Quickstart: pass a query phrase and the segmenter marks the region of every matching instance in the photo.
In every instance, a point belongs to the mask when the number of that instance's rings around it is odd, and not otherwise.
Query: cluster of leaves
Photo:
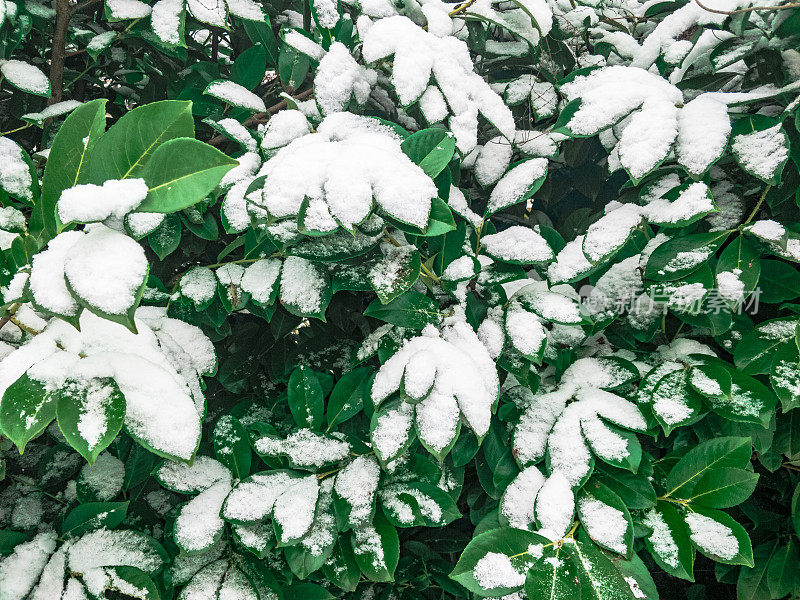
[[[755,5],[745,0],[701,2],[560,2],[556,0],[417,2],[194,0],[56,0],[54,8],[32,1],[0,3],[0,302],[0,599],[5,600],[162,599],[279,600],[459,598],[624,600],[665,598],[775,600],[800,595],[800,114],[800,11],[792,4]]]

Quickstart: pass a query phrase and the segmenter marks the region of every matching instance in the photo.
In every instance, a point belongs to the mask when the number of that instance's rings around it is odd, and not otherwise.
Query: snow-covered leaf
[[[0,73],[15,87],[22,91],[39,96],[49,98],[51,93],[49,79],[40,69],[35,66],[23,61],[13,59],[11,60],[0,61]]]
[[[731,149],[733,155],[744,170],[754,176],[771,185],[780,184],[781,174],[789,156],[789,139],[780,122],[774,119],[759,115],[743,117],[735,122],[732,130]]]

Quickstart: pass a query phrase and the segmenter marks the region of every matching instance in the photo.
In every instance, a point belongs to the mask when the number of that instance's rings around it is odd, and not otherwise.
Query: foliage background
[[[279,545],[265,529],[252,528],[259,547],[248,546],[234,520],[220,521],[210,536],[212,550],[186,552],[175,539],[174,522],[195,495],[159,477],[162,460],[187,457],[154,447],[119,417],[102,446],[90,448],[57,411],[82,398],[31,384],[21,389],[6,358],[0,365],[5,392],[0,407],[3,451],[0,508],[0,596],[11,600],[91,594],[148,598],[468,598],[784,598],[800,594],[798,360],[798,110],[800,11],[792,4],[649,2],[385,3],[338,3],[333,25],[329,3],[173,3],[178,25],[172,45],[160,38],[155,3],[55,0],[54,7],[33,1],[1,5],[0,119],[5,167],[0,172],[2,215],[3,356],[30,344],[52,320],[77,321],[78,313],[58,314],[18,285],[53,238],[83,224],[62,224],[56,216],[60,193],[75,184],[101,184],[132,172],[184,180],[172,196],[148,195],[150,211],[167,214],[152,232],[116,225],[145,251],[149,271],[128,309],[111,315],[75,291],[77,307],[133,328],[137,305],[162,307],[170,317],[198,326],[176,360],[192,363],[207,337],[215,345],[216,365],[193,375],[205,404],[197,457],[216,457],[237,481],[252,473],[288,468],[331,481],[357,455],[370,456],[379,419],[371,397],[371,380],[405,340],[460,316],[475,330],[488,321],[499,328],[503,351],[492,356],[502,385],[491,403],[491,427],[478,438],[465,420],[444,450],[411,439],[399,468],[382,456],[381,484],[368,512],[381,549],[354,553],[355,529],[342,498],[317,503],[317,519],[333,514],[333,539],[322,559],[294,540]],[[310,130],[336,110],[382,119],[405,139],[401,149],[435,183],[440,200],[427,227],[415,229],[379,202],[373,209],[386,220],[322,236],[289,214],[289,238],[252,210],[244,227],[229,220],[245,193],[270,188],[256,172],[278,149],[263,142],[275,117],[300,108]],[[647,425],[638,428],[602,414],[627,436],[629,453],[623,461],[597,459],[575,490],[593,491],[625,517],[625,551],[614,553],[577,513],[553,542],[537,536],[547,516],[531,503],[529,528],[513,532],[502,515],[503,493],[525,467],[514,437],[519,422],[541,393],[565,388],[569,366],[595,357],[581,385],[609,390],[639,406]],[[418,40],[452,35],[466,43],[474,72],[508,108],[481,104],[475,145],[445,115],[432,119],[391,78],[404,65],[397,55],[365,60],[368,22],[389,21],[395,14],[409,17],[417,37],[405,46],[419,62],[438,53]],[[659,319],[637,320],[630,308],[578,309],[578,296],[636,255],[633,279],[645,290],[700,284],[700,310],[670,303]],[[310,256],[307,246],[316,241],[315,267],[326,301],[310,312],[292,304],[280,281],[259,302],[238,271],[266,257]],[[705,510],[736,533],[739,548],[734,558],[709,554],[677,515],[671,531],[682,558],[670,566],[654,551],[646,516],[654,509],[682,515]],[[351,452],[333,464],[297,466],[288,455],[258,453],[254,442],[264,435],[283,439],[308,426],[323,437],[337,431],[346,436]],[[559,284],[557,307],[580,315],[565,323],[534,305],[542,290],[523,307],[548,338],[530,352],[534,328],[514,334],[506,315],[522,279]],[[41,572],[54,549],[66,547],[105,528],[123,533],[109,539],[99,584],[69,558],[49,589]],[[652,105],[679,110],[705,92],[726,94],[723,112],[731,127],[716,155],[692,163],[691,150],[714,148],[713,110],[680,129]],[[472,568],[488,552],[532,556],[516,585],[483,587]],[[512,257],[515,240],[492,249],[480,240],[515,226],[537,232],[558,258]],[[490,206],[499,178],[523,159],[541,165],[496,213]],[[656,385],[672,372],[669,393],[691,408],[677,423],[658,413]],[[212,296],[189,298],[180,282],[197,265],[214,271]],[[723,272],[742,272],[742,293],[708,313]],[[755,162],[733,151],[737,135],[771,131]],[[681,470],[705,485],[705,501],[669,493]],[[673,278],[662,273],[678,252],[709,251]],[[630,226],[606,207],[612,202],[645,207]],[[232,81],[256,95],[214,96],[210,83]],[[675,205],[696,181],[712,204]],[[57,538],[40,565],[22,552],[46,542],[52,530]],[[338,43],[353,63],[340,57],[324,72],[342,74],[344,84],[319,75]],[[387,508],[392,490],[414,515],[405,523]],[[445,67],[462,89],[485,90],[452,64]],[[573,240],[593,233],[605,251],[587,261],[587,245]],[[710,395],[690,381],[700,371],[724,390]],[[465,276],[448,277],[446,267],[465,256],[472,267]],[[564,562],[537,561],[529,547],[541,543]],[[377,263],[393,275],[387,288],[368,276]],[[32,174],[28,188],[16,186],[21,159]],[[119,158],[104,153],[128,143],[140,153]],[[136,560],[123,558],[122,548],[133,539],[142,553]],[[573,118],[589,105],[589,129],[580,131]],[[534,461],[546,477],[554,471],[550,454]],[[89,174],[73,159],[91,146]],[[121,324],[102,333],[129,344]],[[639,110],[645,125],[624,135]],[[569,243],[583,261],[561,259]],[[427,514],[418,493],[441,508]],[[110,270],[126,274],[131,264],[124,260]],[[387,26],[388,41],[407,40]],[[334,98],[334,111],[322,106],[320,97]],[[163,146],[160,167],[147,166]],[[219,514],[200,512],[199,518],[211,523]],[[22,77],[8,60],[25,62]],[[246,125],[246,137],[225,118]],[[147,330],[163,326],[154,316]],[[553,262],[568,270],[559,278]]]

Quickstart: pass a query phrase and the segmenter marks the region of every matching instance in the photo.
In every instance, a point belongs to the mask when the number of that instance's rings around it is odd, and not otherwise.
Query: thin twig
[[[32,126],[32,123],[28,123],[28,124],[21,126],[11,130],[0,133],[0,136],[5,136],[9,134],[17,132],[28,128]]]
[[[755,216],[762,205],[766,197],[772,186],[768,184],[763,191],[756,205],[750,214],[747,219],[742,225],[743,226],[748,224]]]
[[[705,5],[699,0],[695,0],[696,4],[701,8],[706,11],[717,14],[730,15],[756,11],[776,11],[800,7],[800,3],[791,3],[778,6],[759,6],[746,8],[730,11],[715,9],[709,7]]]
[[[9,322],[21,305],[21,303],[17,303],[8,308],[8,313],[4,317],[0,318],[0,330]]]
[[[264,112],[255,114],[243,122],[243,126],[252,126],[252,125],[265,122],[269,117],[288,106],[286,99],[281,101],[270,107]],[[229,140],[227,136],[220,134],[207,141],[211,145],[216,145],[222,142]],[[298,94],[293,98],[296,100],[303,100],[309,97],[313,92],[312,88]]]
[[[86,8],[100,3],[101,0],[85,0],[79,3],[71,8],[71,14],[73,15],[78,12]]]
[[[448,12],[448,16],[451,17],[455,16],[464,11],[475,3],[476,0],[469,0],[462,4],[452,11]]]

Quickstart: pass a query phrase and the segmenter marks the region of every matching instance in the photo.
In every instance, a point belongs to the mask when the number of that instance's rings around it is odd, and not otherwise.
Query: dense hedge
[[[800,9],[779,0],[648,0],[358,1],[54,0],[54,4],[0,1],[0,525],[0,599],[272,600],[502,598],[506,600],[775,599],[800,597],[800,327],[799,127]]]

